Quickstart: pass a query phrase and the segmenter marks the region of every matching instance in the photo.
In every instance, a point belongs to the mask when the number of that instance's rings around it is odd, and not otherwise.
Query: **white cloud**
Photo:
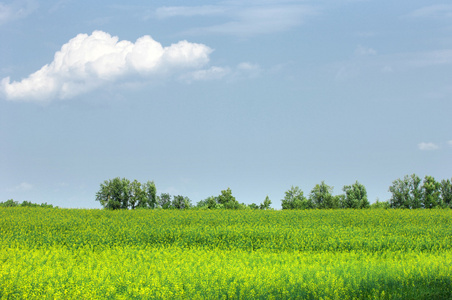
[[[366,47],[359,45],[355,50],[355,55],[361,56],[376,55],[377,53],[377,51],[371,48]]]
[[[37,8],[37,4],[33,1],[30,0],[26,1],[22,1],[14,1],[9,4],[0,3],[0,24],[1,24],[17,19],[23,18],[27,16],[33,12]]]
[[[221,79],[226,77],[229,79],[252,78],[256,77],[261,73],[261,69],[259,65],[247,62],[243,62],[234,67],[235,68],[213,66],[207,69],[199,70],[194,71],[183,76],[180,78],[189,83],[193,81],[197,81],[204,80],[202,81],[210,80],[214,80]]]
[[[417,17],[415,18],[424,17],[432,17],[436,18],[441,17],[451,18],[452,16],[452,5],[441,4],[439,5],[434,5],[423,7],[419,9],[413,11],[408,15],[411,17]]]
[[[184,6],[162,7],[159,8],[154,12],[157,17],[162,19],[165,18],[181,16],[187,17],[198,16],[208,16],[222,14],[228,9],[222,6],[205,5],[207,6],[198,6],[190,7]]]
[[[3,78],[0,84],[0,92],[9,100],[38,101],[48,101],[55,98],[62,99],[69,98],[96,88],[110,82],[114,82],[126,75],[134,75],[147,76],[152,75],[162,76],[186,69],[199,69],[208,63],[210,54],[213,50],[204,45],[183,41],[164,47],[149,36],[143,36],[134,43],[125,40],[121,41],[107,33],[100,31],[94,31],[91,35],[80,34],[62,46],[61,50],[56,53],[53,61],[21,81],[15,81],[11,82],[9,77]]]
[[[439,149],[439,146],[433,143],[429,142],[422,142],[418,144],[418,148],[423,151],[428,151],[435,150]]]
[[[213,34],[228,34],[244,36],[259,34],[263,34],[284,31],[299,25],[305,21],[306,17],[316,14],[318,10],[313,7],[305,5],[301,5],[290,3],[259,3],[251,4],[244,2],[231,3],[219,6],[188,6],[166,7],[158,8],[155,13],[158,18],[202,16],[221,16],[229,20],[225,22],[203,27],[194,28],[187,30],[188,33],[195,34],[200,34],[204,33]]]
[[[227,75],[231,71],[229,68],[225,67],[220,67],[214,66],[210,68],[202,70],[198,70],[190,73],[185,76],[181,77],[184,79],[189,82],[193,81],[194,80],[198,81],[199,80],[211,80],[220,79]]]
[[[450,148],[451,147],[452,149],[452,140],[451,140],[447,142]]]
[[[26,182],[23,182],[13,187],[8,189],[8,191],[12,192],[13,191],[27,191],[32,189],[33,187],[33,185]]]

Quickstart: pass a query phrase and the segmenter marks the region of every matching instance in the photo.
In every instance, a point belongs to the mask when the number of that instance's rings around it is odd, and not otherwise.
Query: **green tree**
[[[285,197],[281,201],[282,210],[283,209],[304,209],[313,208],[313,203],[309,200],[304,197],[303,192],[298,186],[291,186],[291,188],[285,192]]]
[[[169,193],[161,193],[160,197],[158,199],[158,203],[161,208],[165,209],[169,209],[171,206],[171,197]]]
[[[270,209],[270,207],[272,203],[268,196],[269,195],[267,195],[263,203],[260,204],[259,208],[262,209]]]
[[[125,192],[123,188],[123,182],[120,177],[116,177],[116,178],[106,181],[100,185],[100,189],[96,195],[96,200],[99,201],[102,206],[107,209],[114,209],[112,210],[123,208],[123,202],[125,197]]]
[[[148,181],[144,184],[144,188],[143,189],[146,195],[146,205],[142,205],[145,207],[148,207],[152,209],[153,209],[157,207],[159,203],[158,204],[157,194],[157,190],[154,181]]]
[[[138,207],[143,208],[154,208],[156,204],[156,191],[155,184],[149,181],[143,185],[135,179],[133,182],[125,178],[116,177],[116,178],[104,181],[100,186],[99,190],[96,194],[96,200],[99,201],[102,206],[107,209],[134,209]]]
[[[336,208],[342,208],[340,209],[346,208],[346,206],[345,202],[346,196],[344,194],[341,194],[333,196],[333,207]]]
[[[0,203],[0,207],[15,207],[19,206],[19,203],[18,202],[13,200],[14,199],[10,199],[8,200]]]
[[[452,180],[447,179],[441,181],[440,192],[441,196],[440,194],[442,205],[444,207],[448,207],[452,208],[452,186],[451,182]]]
[[[207,206],[209,209],[213,209],[217,208],[217,204],[218,205],[216,197],[212,196],[211,196],[206,199]]]
[[[354,184],[342,187],[345,193],[344,208],[367,208],[370,206],[369,202],[367,198],[367,192],[365,186],[360,183],[357,180]]]
[[[372,203],[370,206],[371,209],[388,209],[390,207],[389,202],[385,201],[379,201],[378,197],[376,200],[376,202]]]
[[[435,181],[435,179],[431,176],[425,176],[424,181],[422,187],[422,206],[429,209],[437,207],[440,203],[440,196],[441,190],[440,192],[441,185],[440,183]]]
[[[227,188],[227,190],[222,190],[220,195],[216,198],[217,203],[223,206],[227,209],[238,209],[240,208],[240,204],[232,194],[232,192],[230,188]]]
[[[333,197],[331,193],[332,193],[333,187],[326,185],[324,181],[322,181],[320,185],[318,184],[312,189],[309,198],[312,202],[313,203],[315,208],[323,209],[328,208],[333,208]]]
[[[128,191],[129,189],[129,205],[131,209],[135,209],[137,207],[146,207],[146,195],[145,191],[141,188],[141,183],[136,180],[132,181],[130,184]]]
[[[172,206],[176,209],[181,209],[179,210],[186,209],[187,209],[191,207],[191,203],[190,198],[179,195],[173,197]]]
[[[249,208],[255,210],[259,209],[259,206],[255,203],[250,203],[252,204],[248,205]]]
[[[389,188],[389,190],[392,194],[392,195],[389,201],[390,208],[421,208],[421,179],[415,174],[411,175],[406,175],[403,179],[399,179],[395,180]]]

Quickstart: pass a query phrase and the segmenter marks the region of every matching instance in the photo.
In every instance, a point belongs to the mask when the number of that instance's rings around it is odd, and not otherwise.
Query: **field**
[[[28,208],[0,208],[0,299],[321,299],[452,299],[452,210],[321,210],[299,211],[153,210],[119,211]]]

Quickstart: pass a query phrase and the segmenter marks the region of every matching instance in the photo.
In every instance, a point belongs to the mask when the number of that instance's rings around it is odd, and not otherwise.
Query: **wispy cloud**
[[[448,4],[441,4],[437,5],[432,5],[423,7],[415,10],[408,14],[408,16],[413,17],[420,18],[424,18],[428,17],[429,18],[433,17],[434,18],[452,18],[452,5]]]
[[[61,50],[56,53],[53,61],[21,81],[11,81],[9,77],[2,79],[0,85],[0,92],[7,100],[38,101],[48,101],[52,99],[61,99],[70,98],[97,88],[107,83],[114,82],[127,75],[150,76],[161,76],[189,69],[200,69],[208,63],[210,54],[213,50],[205,45],[183,41],[164,47],[149,36],[143,36],[134,43],[126,40],[118,41],[118,37],[113,37],[109,34],[101,31],[94,31],[91,35],[80,34],[62,46]]]
[[[32,189],[33,187],[33,185],[26,182],[23,182],[19,184],[8,189],[8,191],[27,191]]]
[[[211,80],[220,79],[224,77],[231,72],[231,69],[227,67],[220,67],[214,66],[207,69],[199,70],[186,74],[181,77],[184,80],[188,82],[194,81],[205,80]]]
[[[406,61],[408,65],[416,67],[424,67],[436,65],[447,65],[452,64],[452,49],[444,49],[442,50],[437,50],[419,53],[414,53],[409,56],[407,54],[407,59]]]
[[[448,146],[452,148],[452,140],[451,140],[447,142]]]
[[[189,83],[193,81],[199,81],[216,80],[220,79],[227,78],[227,80],[234,80],[246,78],[254,78],[258,76],[262,73],[262,68],[258,65],[247,62],[243,62],[234,67],[220,67],[214,66],[207,69],[199,70],[194,71],[183,75],[181,79]]]
[[[186,6],[164,7],[158,8],[155,12],[156,18],[215,16],[223,16],[227,21],[206,26],[188,29],[187,32],[193,34],[225,34],[245,36],[278,32],[284,31],[290,29],[303,23],[307,17],[311,16],[318,13],[318,9],[312,6],[281,2],[277,3],[252,4],[244,2],[239,2],[220,5],[198,6]]]
[[[155,13],[156,17],[162,19],[172,17],[176,17],[181,16],[185,17],[202,16],[207,16],[218,15],[226,13],[229,9],[225,6],[221,6],[207,5],[205,6],[195,6],[191,7],[187,6],[181,6],[161,7],[156,9]]]
[[[430,151],[439,149],[439,146],[434,143],[430,142],[422,142],[418,144],[418,148],[423,151]]]
[[[1,24],[17,19],[23,18],[27,16],[33,12],[38,6],[36,2],[31,0],[25,1],[27,0],[16,0],[9,4],[0,3],[0,24]]]
[[[377,51],[372,48],[368,47],[365,47],[361,45],[359,45],[355,50],[355,55],[360,56],[376,55],[377,53]]]
[[[409,71],[414,69],[436,67],[450,67],[452,64],[452,49],[441,49],[428,51],[410,52],[399,53],[380,55],[375,49],[358,45],[350,59],[338,62],[333,65],[332,68],[335,72],[336,79],[341,80],[347,80],[359,76],[363,73],[368,72],[393,73],[401,71]]]

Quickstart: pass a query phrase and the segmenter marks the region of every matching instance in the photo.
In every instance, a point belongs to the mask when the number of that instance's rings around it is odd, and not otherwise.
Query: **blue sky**
[[[118,176],[141,181],[154,180],[159,191],[187,196],[195,203],[229,187],[240,203],[261,203],[267,194],[277,209],[286,190],[296,184],[307,194],[321,180],[334,187],[334,194],[342,193],[342,187],[358,180],[365,185],[371,202],[388,199],[390,182],[407,174],[431,175],[439,180],[451,177],[452,159],[452,5],[434,1],[364,1],[354,0],[295,1],[127,1],[24,1],[0,1],[0,186],[0,202],[12,198],[18,201],[46,202],[63,207],[96,208],[95,194],[101,182]]]

